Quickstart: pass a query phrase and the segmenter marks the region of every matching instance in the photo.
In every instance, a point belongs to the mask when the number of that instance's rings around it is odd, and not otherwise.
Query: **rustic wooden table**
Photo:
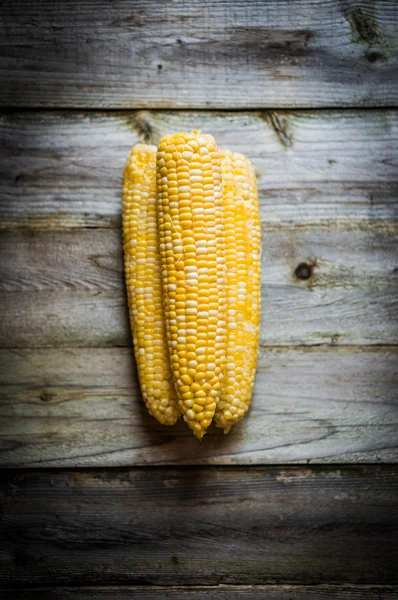
[[[0,467],[0,600],[178,599],[301,600],[398,598],[398,448],[397,355],[398,39],[398,7],[394,0],[279,0],[136,0],[16,1],[0,5],[0,156]],[[120,200],[122,169],[131,146],[140,141],[156,142],[166,133],[195,128],[213,133],[220,145],[248,154],[258,176],[262,224],[262,317],[259,367],[250,415],[226,436],[213,428],[199,444],[183,423],[168,429],[148,416],[141,401],[132,353],[122,269]]]

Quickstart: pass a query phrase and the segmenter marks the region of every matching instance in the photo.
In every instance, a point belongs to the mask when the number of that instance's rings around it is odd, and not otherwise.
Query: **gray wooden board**
[[[266,346],[274,345],[351,344],[395,344],[398,339],[398,294],[396,256],[397,235],[389,231],[346,231],[323,229],[294,229],[289,228],[262,232],[262,300],[261,345]],[[124,284],[121,233],[119,229],[92,229],[65,231],[26,230],[0,231],[0,300],[3,316],[0,322],[0,337],[2,347],[114,346],[129,345],[131,340]],[[302,262],[313,266],[312,276],[306,280],[299,280],[294,273]]]
[[[0,56],[0,102],[2,106],[71,107],[195,107],[205,108],[361,106],[394,105],[398,100],[398,19],[394,0],[367,1],[285,0],[188,0],[176,2],[144,0],[128,3],[118,0],[91,0],[86,2],[54,0],[16,0],[2,4],[0,12],[2,42]]]
[[[213,134],[220,146],[243,152],[252,160],[257,174],[263,227],[318,226],[351,229],[369,228],[378,229],[388,228],[398,217],[398,112],[377,111],[319,111],[230,113],[145,111],[121,113],[47,112],[7,113],[0,116],[0,227],[31,226],[52,228],[65,227],[118,226],[120,222],[122,170],[131,147],[141,140],[157,143],[162,136],[173,131],[199,129]]]
[[[396,543],[398,532],[398,473],[396,467],[342,467],[334,468],[261,468],[243,469],[225,468],[109,470],[103,471],[34,471],[5,473],[1,484],[2,502],[0,573],[2,587],[36,585],[151,585],[287,584],[311,583],[394,584],[398,582]]]
[[[182,420],[172,427],[162,426],[147,413],[140,396],[132,352],[128,348],[43,350],[0,350],[1,393],[0,398],[0,466],[7,467],[103,467],[168,464],[248,464],[314,462],[334,463],[365,462],[393,462],[398,460],[397,443],[398,411],[397,394],[398,350],[385,348],[271,349],[260,352],[256,382],[250,413],[227,434],[212,426],[200,444]]]
[[[74,587],[26,588],[22,590],[14,589],[0,590],[0,600],[91,600],[95,599],[104,600],[226,600],[234,599],[239,600],[386,600],[398,600],[398,586],[370,585],[335,585],[321,584],[319,585],[272,585],[242,586],[226,585],[197,587],[193,586],[186,587],[176,586],[140,586]]]

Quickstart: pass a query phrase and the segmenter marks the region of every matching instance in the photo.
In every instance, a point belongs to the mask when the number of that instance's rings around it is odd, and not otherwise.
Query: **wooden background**
[[[398,310],[397,223],[398,173],[398,6],[394,0],[165,0],[13,1],[0,4],[0,540],[0,599],[201,600],[205,598],[256,600],[398,599]],[[169,429],[148,416],[141,402],[131,347],[122,269],[120,198],[122,170],[130,147],[139,141],[157,142],[167,132],[196,128],[212,133],[220,145],[249,155],[258,177],[262,225],[262,304],[261,349],[251,414],[226,436],[213,427],[200,444],[182,423]]]

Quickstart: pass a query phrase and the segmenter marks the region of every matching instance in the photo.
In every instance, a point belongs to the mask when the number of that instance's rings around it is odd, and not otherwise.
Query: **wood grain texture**
[[[2,106],[69,107],[191,107],[209,108],[360,106],[397,105],[398,19],[394,0],[361,1],[303,0],[298,2],[253,0],[187,0],[179,2],[140,0],[131,4],[118,0],[92,0],[85,2],[39,1],[18,0],[1,5],[2,41],[0,57],[0,74],[2,81],[0,100]]]
[[[1,485],[2,508],[0,570],[2,587],[34,585],[151,585],[288,584],[311,583],[396,584],[398,580],[395,549],[398,532],[398,476],[397,467],[302,468],[212,469],[151,469],[92,471],[38,471],[5,473]]]
[[[398,349],[343,348],[327,349],[271,349],[260,353],[256,382],[250,414],[227,435],[213,426],[200,444],[182,421],[172,427],[162,426],[148,414],[141,399],[131,350],[119,348],[107,349],[21,350],[0,351],[1,390],[0,397],[0,467],[69,467],[177,464],[248,464],[311,462],[393,462],[398,460],[396,437],[398,418],[397,387]]]
[[[227,585],[196,587],[166,586],[132,586],[69,588],[64,587],[52,588],[33,588],[0,590],[0,600],[56,600],[92,600],[97,598],[101,600],[235,600],[369,600],[396,600],[398,596],[398,586],[370,585],[329,585],[322,584],[313,586],[297,585],[238,586]]]
[[[122,171],[131,146],[140,141],[158,142],[162,136],[173,131],[199,129],[213,134],[221,146],[245,153],[253,162],[258,180],[263,228],[320,226],[338,229],[365,229],[379,230],[393,226],[398,219],[398,113],[394,111],[269,112],[230,113],[139,111],[123,113],[46,112],[8,113],[0,116],[0,227],[25,226],[47,228],[72,227],[116,227],[120,226]]]
[[[264,346],[276,345],[351,344],[395,344],[398,339],[398,274],[396,266],[396,247],[398,236],[390,231],[345,231],[322,229],[292,229],[288,228],[262,232],[262,314],[260,343]],[[86,229],[67,231],[19,230],[0,232],[0,300],[3,316],[0,322],[0,336],[3,347],[125,346],[131,343],[124,283],[121,233],[119,229]],[[297,267],[303,263],[308,264],[313,274],[306,280],[297,278]]]

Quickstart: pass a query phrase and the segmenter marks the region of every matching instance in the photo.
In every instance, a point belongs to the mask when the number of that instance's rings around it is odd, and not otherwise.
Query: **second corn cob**
[[[220,157],[216,144],[212,136],[193,132],[175,134],[164,137],[160,142],[157,155],[158,218],[166,328],[172,372],[180,407],[185,420],[199,439],[203,436],[213,417],[219,397],[225,359],[226,324],[225,319],[225,256],[224,217]]]

